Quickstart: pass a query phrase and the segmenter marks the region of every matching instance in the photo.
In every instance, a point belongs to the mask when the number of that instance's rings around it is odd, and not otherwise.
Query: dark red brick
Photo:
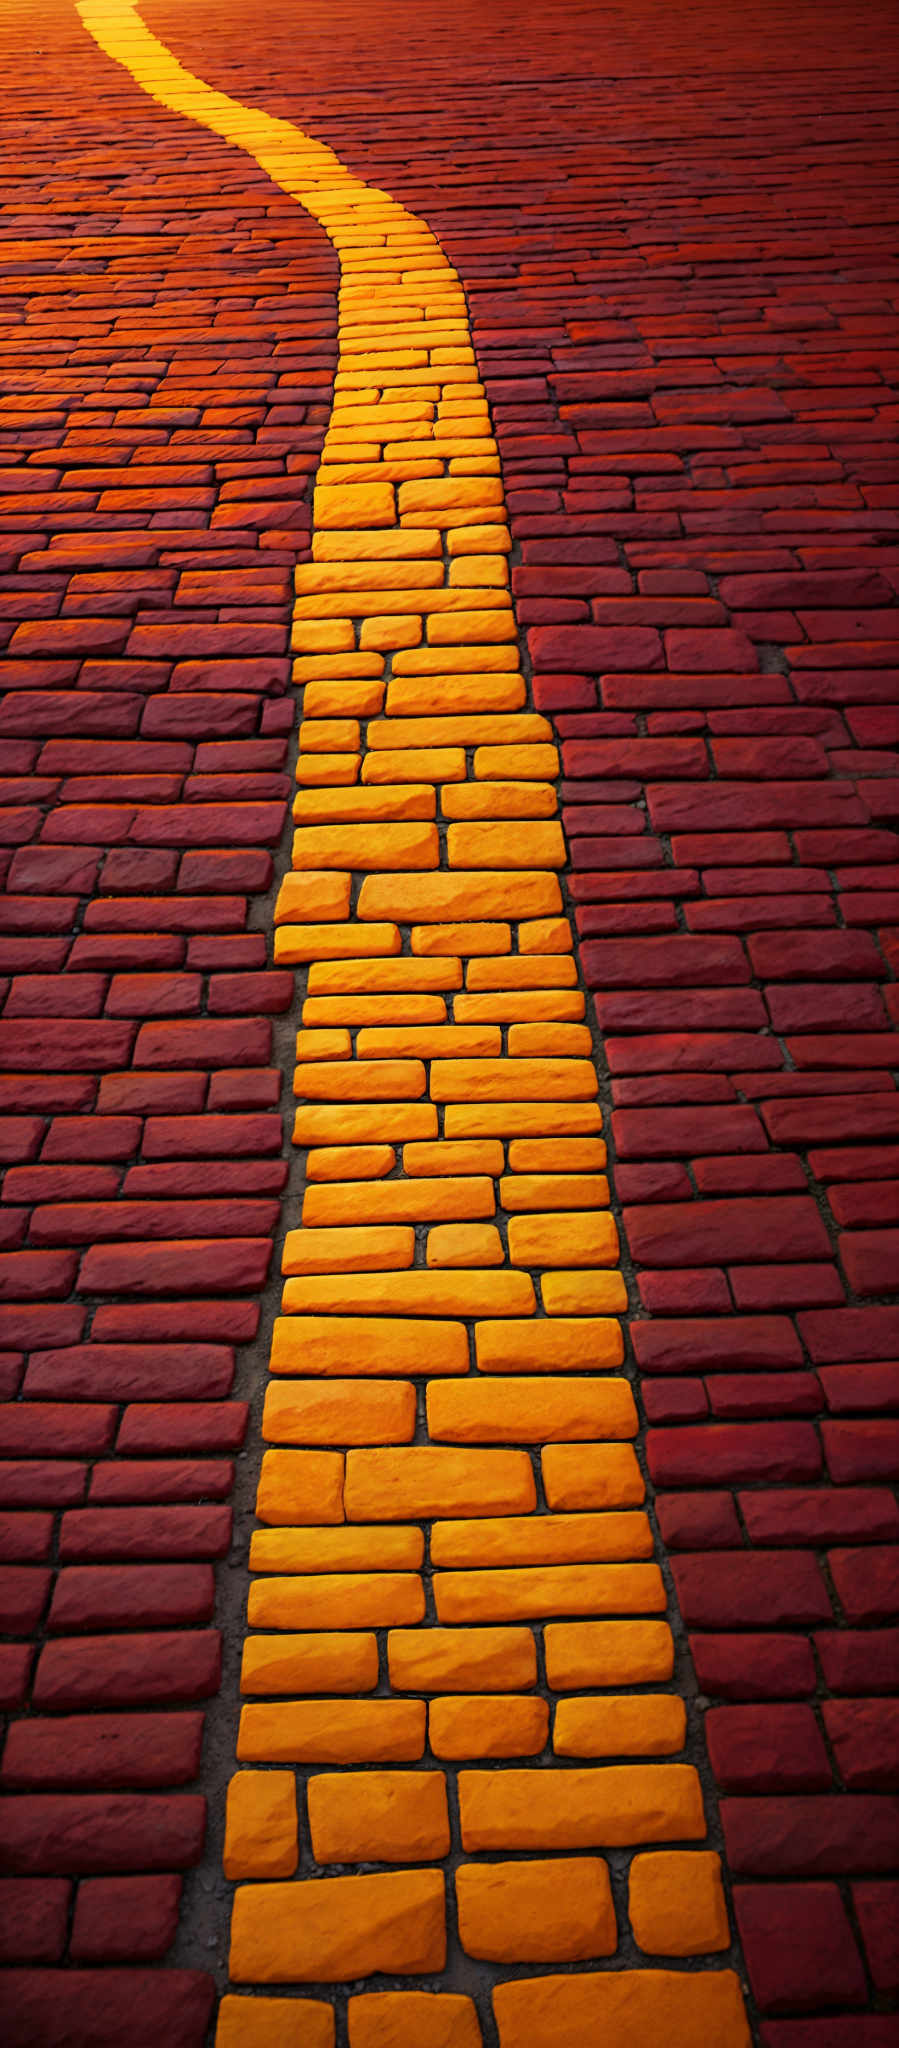
[[[61,1959],[66,1941],[71,1886],[65,1878],[5,1878],[0,1881],[0,1962],[5,1964],[56,1963]]]
[[[722,1791],[751,1793],[828,1790],[834,1780],[824,1741],[811,1707],[797,1704],[737,1705],[711,1708],[704,1720],[709,1756],[718,1786]]]
[[[714,1696],[734,1700],[801,1699],[814,1692],[816,1684],[815,1664],[810,1643],[806,1636],[764,1634],[694,1635],[689,1640],[698,1681],[702,1690]]]
[[[872,1979],[877,1989],[887,1993],[899,1991],[899,1886],[894,1882],[860,1882],[852,1885],[852,1898]]]
[[[753,1994],[763,2012],[795,2012],[832,2004],[859,2006],[866,2002],[865,1976],[846,1909],[836,1884],[818,1883],[803,1885],[735,1886],[734,1907]]]
[[[679,1604],[687,1625],[704,1630],[806,1624],[830,1619],[831,1603],[817,1561],[806,1552],[781,1550],[774,1554],[708,1553],[675,1557],[672,1567]]]
[[[8,1733],[0,1775],[4,1788],[50,1788],[140,1789],[187,1783],[197,1775],[203,1726],[202,1713],[180,1714],[95,1714],[42,1720],[36,1717],[13,1723]]]
[[[34,1706],[61,1711],[69,1708],[129,1706],[207,1698],[219,1687],[221,1647],[217,1631],[183,1632],[84,1637],[50,1642],[40,1653],[34,1685]]]
[[[206,1506],[92,1507],[67,1510],[63,1516],[60,1538],[60,1559],[66,1561],[77,1559],[105,1560],[206,1558],[225,1556],[231,1541],[231,1509],[224,1505],[211,1504]]]
[[[863,1793],[843,1794],[839,1799],[829,1795],[801,1795],[764,1798],[725,1798],[720,1804],[726,1851],[734,1876],[799,1876],[877,1874],[895,1869],[899,1860],[899,1799]]]
[[[170,1947],[177,1931],[182,1879],[173,1873],[147,1877],[89,1878],[79,1885],[70,1944],[71,1960],[84,1963],[106,1963],[160,1960]]]
[[[205,1800],[198,1795],[78,1794],[42,1794],[10,1795],[0,1805],[0,1868],[28,1875],[61,1874],[188,1868],[200,1860],[205,1828]]]
[[[215,1587],[211,1565],[203,1563],[178,1564],[165,1563],[157,1565],[67,1566],[57,1576],[47,1626],[52,1631],[64,1632],[98,1628],[103,1622],[108,1629],[163,1626],[195,1623],[212,1618]],[[94,1482],[106,1473],[115,1474],[120,1468],[116,1463],[97,1468]]]
[[[822,1709],[827,1734],[833,1748],[836,1764],[845,1785],[852,1790],[869,1789],[883,1791],[899,1788],[899,1699],[839,1699],[825,1702]]]
[[[123,2013],[127,2014],[130,2048],[156,2048],[163,2039],[169,2048],[202,2048],[215,1999],[214,1978],[200,1971],[99,1968],[67,1971],[62,1977],[56,1970],[11,1970],[5,1981],[7,2048],[120,2048]]]

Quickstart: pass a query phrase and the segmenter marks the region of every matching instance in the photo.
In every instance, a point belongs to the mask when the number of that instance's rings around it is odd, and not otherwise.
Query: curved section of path
[[[674,1650],[633,1441],[638,1427],[617,1317],[626,1304],[606,1178],[596,1071],[557,873],[567,860],[554,787],[559,765],[550,725],[529,707],[505,565],[510,541],[498,459],[458,278],[427,225],[290,124],[242,106],[186,72],[128,7],[81,4],[85,27],[161,103],[238,143],[328,231],[341,260],[335,403],[316,482],[312,562],[296,569],[293,676],[303,690],[294,863],[278,897],[276,960],[309,968],[297,1049],[295,1142],[309,1150],[302,1216],[285,1241],[283,1315],[275,1326],[246,1650],[237,1770],[229,1790],[226,1873],[237,1880],[230,1967],[236,1986],[349,1986],[352,2048],[482,2040],[472,1988],[491,1989],[501,2048],[577,2048],[596,2030],[616,2045],[651,2040],[734,2048],[748,2040],[716,1853],[707,1849],[702,1785],[683,1753],[687,1715],[671,1683]],[[334,2039],[331,2002],[232,1995],[222,2005],[220,2043]],[[428,1989],[358,1989],[383,1977]],[[645,1968],[638,1952],[695,1966]]]

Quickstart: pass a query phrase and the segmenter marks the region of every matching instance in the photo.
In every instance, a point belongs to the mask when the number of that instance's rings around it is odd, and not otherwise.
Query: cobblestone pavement
[[[896,995],[899,546],[895,16],[752,0],[741,11],[602,0],[549,7],[336,0],[254,16],[242,0],[9,1],[0,22],[7,172],[2,201],[0,601],[2,1291],[0,2013],[19,2048],[895,2048],[899,2038],[899,1402],[899,1002]]]

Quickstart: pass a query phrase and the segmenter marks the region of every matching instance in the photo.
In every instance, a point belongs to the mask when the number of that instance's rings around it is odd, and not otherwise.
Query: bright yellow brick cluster
[[[308,1152],[303,1214],[285,1242],[283,1315],[276,1324],[267,1397],[237,1758],[228,1803],[226,1873],[237,1880],[230,1970],[235,1983],[324,1986],[386,1976],[439,1977],[447,1961],[447,1885],[453,1885],[461,1950],[492,1965],[596,1963],[617,1953],[620,1929],[603,1849],[633,1848],[627,1905],[633,1937],[655,1967],[500,1981],[493,1995],[501,2048],[636,2048],[743,2048],[749,2038],[733,1971],[666,1971],[659,1959],[721,1954],[730,1944],[717,1855],[698,1846],[707,1832],[699,1776],[683,1760],[685,1705],[671,1689],[673,1645],[633,1441],[638,1426],[617,1317],[625,1307],[589,1032],[557,875],[566,858],[554,784],[559,765],[549,723],[529,710],[508,583],[509,536],[498,459],[458,278],[428,227],[289,124],[242,107],[185,72],[121,0],[84,0],[88,27],[157,99],[239,143],[324,226],[340,254],[339,356],[334,409],[315,488],[313,561],[296,569],[294,676],[303,693],[293,867],[277,901],[276,959],[309,968],[297,1045],[295,1142]],[[480,2048],[481,2027],[469,1996],[411,1989],[350,1997],[350,2048]],[[332,2048],[336,2017],[326,1999],[230,1996],[221,2007],[218,2048]]]

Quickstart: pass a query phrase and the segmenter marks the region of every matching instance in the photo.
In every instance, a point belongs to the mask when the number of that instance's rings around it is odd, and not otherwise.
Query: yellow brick
[[[450,586],[473,585],[484,587],[508,587],[508,567],[501,554],[487,553],[481,555],[473,554],[453,560],[450,565],[449,580]]]
[[[579,1446],[549,1445],[542,1454],[542,1468],[547,1501],[551,1508],[565,1510],[617,1508],[641,1505],[645,1496],[644,1484],[633,1448],[626,1444],[598,1444]]]
[[[605,1176],[575,1175],[513,1174],[502,1178],[500,1185],[500,1204],[510,1213],[557,1209],[564,1210],[582,1210],[607,1207],[609,1200],[609,1183]]]
[[[300,1229],[286,1233],[281,1269],[286,1275],[307,1274],[359,1273],[411,1267],[415,1254],[414,1230],[404,1227],[383,1226],[379,1228],[366,1226],[315,1230]]]
[[[417,1571],[423,1566],[424,1536],[417,1526],[342,1526],[333,1528],[293,1529],[279,1528],[256,1530],[250,1538],[250,1568],[252,1572],[280,1574],[330,1572]]]
[[[290,1877],[296,1869],[298,1857],[296,1782],[293,1772],[240,1771],[231,1777],[227,1792],[226,1825],[223,1865],[226,1877],[233,1879]]]
[[[555,792],[549,785],[539,783],[507,782],[482,785],[467,782],[443,791],[442,804],[444,815],[452,819],[497,819],[553,818],[557,812],[558,802]]]
[[[509,1137],[552,1129],[577,1132],[598,1129],[603,1121],[596,1103],[566,1102],[555,1100],[534,1102],[524,1101],[450,1103],[446,1108],[444,1121],[445,1135],[451,1139]],[[573,1309],[571,1313],[594,1313],[597,1309],[592,1305],[586,1310]],[[600,1304],[605,1310],[617,1304],[610,1298]],[[509,1074],[510,1093],[515,1085],[515,1077]],[[613,1276],[596,1276],[605,1282]]]
[[[315,1575],[270,1576],[251,1583],[248,1600],[248,1616],[250,1627],[296,1629],[302,1626],[318,1629],[363,1628],[417,1623],[424,1618],[424,1598],[420,1579],[414,1574],[366,1571]]]
[[[418,961],[405,956],[400,958],[383,958],[358,960],[348,957],[342,962],[318,961],[310,968],[309,993],[434,991],[460,988],[462,984],[462,965],[458,959]],[[366,938],[366,928],[355,927],[361,941]],[[357,949],[361,954],[365,949],[361,943]]]
[[[301,790],[293,803],[294,820],[301,825],[317,821],[370,823],[385,820],[390,821],[431,820],[435,813],[435,792],[431,785],[403,783],[377,786],[357,785],[346,788]]]
[[[501,1238],[494,1225],[483,1223],[447,1223],[432,1229],[428,1235],[426,1251],[427,1265],[431,1268],[448,1268],[500,1266],[504,1261],[504,1252]]]
[[[668,1956],[692,1956],[719,1952],[730,1947],[730,1931],[722,1884],[720,1857],[713,1852],[668,1852],[639,1854],[631,1862],[629,1877],[629,1917],[636,1942],[647,1953]]]
[[[310,1025],[346,1024],[351,1025],[437,1023],[446,1022],[447,1008],[445,999],[438,995],[368,995],[349,992],[342,995],[307,998],[303,1006],[303,1023]]]
[[[335,2048],[336,2026],[333,2008],[319,2001],[225,1995],[219,2006],[214,2048]]]
[[[430,611],[426,621],[428,641],[432,647],[465,646],[509,642],[517,639],[516,623],[511,613],[486,608],[481,610]],[[494,593],[483,592],[484,598],[493,597]],[[524,701],[523,692],[520,701]]]
[[[472,1514],[487,1515],[529,1512],[536,1504],[535,1482],[527,1454],[518,1450],[459,1450],[443,1447],[415,1446],[401,1449],[353,1450],[348,1455],[347,1509],[349,1521],[391,1521]]]
[[[398,1691],[429,1692],[465,1691],[504,1692],[535,1685],[537,1677],[536,1652],[532,1632],[525,1628],[431,1628],[423,1630],[392,1630],[388,1636],[388,1658],[391,1687]]]
[[[561,825],[557,821],[538,822],[514,820],[508,823],[477,822],[450,824],[447,835],[450,866],[477,869],[532,869],[565,867],[567,856]]]
[[[483,523],[448,528],[446,542],[448,554],[452,557],[486,553],[507,554],[511,552],[512,544],[510,531],[504,523]]]
[[[558,1055],[592,1057],[592,1033],[585,1024],[554,1022],[527,1022],[512,1024],[508,1039],[509,1054],[518,1057],[538,1057],[546,1055]]]
[[[361,738],[360,727],[357,721],[350,719],[338,719],[317,721],[304,717],[300,722],[299,737],[300,750],[319,753],[344,752],[358,758]]]
[[[467,976],[467,987],[472,991],[548,988],[573,988],[577,981],[577,971],[573,959],[550,957],[524,959],[520,954],[507,960],[471,962]]]
[[[366,1103],[404,1098],[412,1100],[425,1094],[425,1068],[419,1060],[367,1061],[356,1060],[330,1061],[324,1071],[312,1063],[299,1062],[294,1070],[293,1093],[311,1101]]]
[[[518,1061],[506,1057],[498,1058],[434,1060],[431,1067],[430,1090],[434,1102],[488,1102],[512,1099],[519,1103],[536,1101],[590,1100],[598,1091],[597,1077],[591,1062],[582,1060],[548,1059]],[[509,1229],[518,1228],[522,1244],[532,1237],[534,1219],[527,1218]],[[601,1224],[613,1224],[611,1219],[589,1217],[591,1240]],[[559,1219],[549,1218],[540,1220],[555,1227]],[[607,1229],[598,1236],[608,1241]],[[589,1234],[585,1231],[576,1233],[577,1237]]]
[[[262,1427],[264,1441],[303,1444],[375,1444],[411,1441],[415,1431],[416,1399],[413,1384],[396,1380],[371,1384],[336,1379],[325,1381],[271,1381],[266,1391]]]
[[[292,681],[297,682],[365,680],[372,682],[384,675],[384,659],[371,651],[365,653],[344,651],[298,654],[292,666]],[[313,715],[310,706],[310,695],[304,699],[304,713],[308,717]]]
[[[370,1182],[333,1184],[307,1189],[303,1205],[303,1222],[308,1228],[336,1224],[430,1221],[436,1219],[477,1218],[493,1216],[495,1209],[493,1180],[471,1177],[411,1181],[397,1179],[374,1186]]]
[[[661,1612],[666,1608],[666,1595],[658,1566],[652,1563],[553,1565],[439,1573],[435,1579],[435,1595],[438,1618],[447,1625],[509,1620],[539,1619],[548,1614],[572,1615]]]
[[[684,1703],[677,1695],[665,1693],[645,1694],[561,1700],[555,1710],[554,1747],[557,1754],[576,1757],[672,1754],[683,1748],[686,1734],[686,1713]]]
[[[601,2041],[613,2048],[644,2048],[644,2044],[662,2043],[671,2048],[751,2048],[738,1977],[732,1971],[689,1973],[642,1969],[533,1978],[500,1984],[492,1994],[501,2048],[583,2048],[586,2042]]]
[[[506,1695],[501,1699],[477,1696],[463,1696],[433,1699],[429,1708],[429,1740],[433,1754],[450,1761],[539,1755],[545,1747],[548,1735],[548,1705],[543,1699]]]
[[[473,602],[477,607],[477,618],[513,623],[508,592],[499,589],[477,590],[448,586],[427,574],[418,588],[411,580],[398,588],[392,587],[393,579],[378,580],[370,576],[365,587],[343,587],[336,577],[329,590],[302,594],[296,597],[294,605],[294,623],[383,615],[387,620],[393,616],[432,615],[468,622],[475,616],[470,609]],[[502,637],[509,638],[508,630]]]
[[[417,1761],[423,1754],[426,1710],[423,1702],[378,1699],[365,1701],[303,1700],[272,1704],[251,1704],[242,1708],[237,1749],[239,1760],[286,1762],[343,1763]]]
[[[409,1176],[477,1175],[486,1174],[495,1177],[503,1171],[503,1146],[497,1141],[452,1143],[444,1140],[435,1144],[411,1143],[403,1148],[403,1172]]]
[[[601,1514],[559,1515],[550,1513],[531,1517],[445,1522],[431,1533],[431,1556],[434,1566],[480,1567],[517,1566],[652,1558],[653,1550],[652,1532],[646,1515],[637,1511]],[[345,1532],[315,1532],[301,1541],[333,1542]]]
[[[433,1104],[400,1102],[323,1105],[309,1105],[297,1111],[293,1131],[293,1143],[303,1146],[316,1146],[340,1143],[367,1143],[380,1140],[399,1142],[405,1139],[431,1139],[437,1136],[437,1118]]]
[[[452,955],[467,957],[478,954],[507,952],[511,946],[511,926],[506,923],[487,922],[481,923],[451,922],[434,925],[413,925],[411,933],[411,947],[413,954],[426,957]]]
[[[617,1271],[579,1270],[544,1272],[541,1282],[543,1305],[548,1315],[574,1317],[626,1312],[627,1292],[622,1276]]]
[[[567,918],[563,916],[549,920],[523,921],[519,927],[519,946],[522,954],[547,954],[570,953],[573,947],[572,930]]]
[[[545,1139],[513,1141],[509,1151],[509,1167],[517,1173],[540,1172],[562,1173],[569,1172],[585,1173],[604,1167],[606,1163],[606,1146],[604,1141],[596,1139]]]
[[[427,677],[445,680],[451,693],[457,679],[483,672],[490,674],[510,674],[518,678],[519,656],[517,644],[478,644],[424,648],[399,652],[393,662],[393,678]]]
[[[276,964],[285,965],[313,961],[338,960],[367,952],[374,956],[399,954],[401,942],[396,924],[378,923],[362,929],[354,922],[329,924],[315,923],[282,926],[275,934],[274,959]]]
[[[312,537],[312,550],[315,563],[415,560],[420,557],[439,559],[442,553],[442,536],[436,527],[430,530],[420,527],[411,532],[387,521],[387,530],[361,530],[344,529],[339,532],[321,531],[321,523],[316,518],[316,528]],[[385,522],[378,520],[377,527],[382,528]]]
[[[358,1033],[357,1050],[359,1058],[410,1057],[433,1059],[459,1054],[497,1056],[501,1053],[501,1033],[498,1026],[486,1024],[469,1025],[451,1024],[429,1026],[415,1024],[410,1026],[377,1026],[364,1028]]]
[[[486,871],[456,870],[451,873],[366,874],[361,887],[357,915],[364,920],[390,919],[410,923],[513,917],[522,911],[559,907],[559,887],[556,875],[523,871],[504,874]]]
[[[395,492],[390,483],[363,485],[343,484],[335,487],[317,486],[314,495],[314,524],[317,529],[351,529],[368,526],[392,527],[396,519]]]
[[[482,1373],[512,1372],[519,1373],[602,1370],[621,1365],[624,1349],[620,1325],[610,1318],[587,1318],[576,1320],[542,1318],[531,1324],[508,1322],[479,1323],[475,1332],[477,1364]]]
[[[318,1375],[329,1379],[352,1373],[354,1378],[395,1373],[428,1375],[466,1373],[469,1365],[468,1338],[463,1323],[362,1317],[333,1314],[278,1317],[274,1323],[271,1362],[272,1373]]]
[[[333,868],[365,872],[378,882],[386,881],[389,889],[393,872],[436,868],[439,856],[439,844],[436,826],[426,822],[380,822],[366,825],[303,826],[294,837],[292,859],[295,868]]]
[[[607,1267],[615,1264],[619,1249],[617,1228],[611,1214],[583,1211],[537,1212],[511,1216],[508,1227],[509,1253],[511,1263],[530,1266],[586,1268]]]
[[[445,527],[481,524],[497,515],[491,508],[503,508],[503,484],[485,479],[447,481],[430,479],[401,485],[398,495],[399,514],[403,524]]]
[[[477,748],[474,755],[474,774],[476,780],[551,783],[560,773],[560,763],[557,747],[548,740],[529,744],[486,744]]]
[[[267,1451],[263,1457],[256,1506],[257,1517],[264,1522],[279,1525],[314,1524],[335,1524],[344,1521],[343,1503],[344,1457],[335,1451],[279,1451]]]
[[[311,1060],[349,1059],[353,1053],[349,1030],[332,1028],[316,1030],[304,1029],[298,1032],[296,1042],[296,1054],[298,1059]]]
[[[355,783],[358,777],[361,756],[336,753],[306,753],[299,756],[295,773],[297,784],[313,786],[346,786]]]
[[[466,1442],[536,1442],[633,1438],[637,1434],[638,1420],[630,1383],[623,1379],[515,1377],[445,1383],[429,1388],[427,1398],[428,1426],[433,1439]]]
[[[374,1633],[310,1633],[249,1636],[244,1645],[240,1690],[245,1694],[355,1694],[373,1690],[378,1682],[378,1648]]]
[[[331,1182],[348,1177],[355,1179],[374,1179],[390,1173],[396,1162],[396,1153],[393,1147],[387,1145],[328,1147],[309,1152],[306,1162],[306,1180],[316,1182]],[[329,999],[322,999],[326,1006]]]
[[[319,871],[305,874],[289,873],[284,876],[279,889],[275,910],[275,925],[300,922],[313,916],[316,922],[328,919],[343,920],[349,917],[351,886],[351,876],[334,871]]]
[[[467,1851],[514,1849],[618,1847],[645,1842],[703,1837],[706,1831],[699,1777],[692,1767],[675,1763],[498,1772],[460,1772],[459,1785],[462,1843]]]
[[[328,1314],[338,1307],[353,1314],[455,1317],[487,1315],[532,1315],[536,1304],[531,1278],[523,1273],[477,1269],[444,1271],[417,1269],[374,1273],[340,1273],[340,1290],[335,1290],[336,1273],[290,1278],[285,1284],[283,1302],[286,1313]]]
[[[575,1019],[583,1015],[584,997],[580,990],[529,990],[525,989],[478,994],[459,994],[456,999],[454,1013],[458,1022],[493,1020],[501,1022],[513,1022],[535,1018]]]
[[[345,714],[363,718],[372,718],[383,709],[385,690],[383,679],[372,681],[348,680],[346,676],[323,677],[321,672],[324,662],[338,657],[304,656],[296,659],[293,665],[292,678],[295,685],[304,685],[304,702],[307,715],[324,718]],[[351,663],[366,663],[383,662],[383,657],[367,653],[352,656],[348,655],[339,658],[344,668]],[[313,676],[309,672],[314,663],[318,674]]]
[[[446,1954],[444,1879],[441,1872],[421,1871],[329,1878],[301,1885],[295,1883],[248,1885],[237,1891],[233,1910],[230,1973],[235,1982],[336,1982],[361,1979],[380,1971],[390,1974],[429,1974],[444,1969]]]
[[[385,718],[373,721],[367,735],[368,747],[379,751],[405,747],[459,745],[466,747],[493,743],[542,741],[551,735],[551,727],[541,715],[529,713],[497,714],[464,714],[446,713],[429,719],[425,727],[418,719]]]
[[[366,755],[362,765],[362,782],[371,785],[390,782],[456,783],[465,785],[466,765],[464,748],[443,748],[411,747]]]
[[[474,2004],[468,1996],[422,1992],[386,1992],[363,1994],[349,1998],[348,2009],[350,2048],[482,2048],[482,2035]],[[285,2041],[284,2048],[294,2048],[294,2043]],[[309,2048],[318,2048],[318,2044],[310,2039]]]
[[[325,563],[319,560],[298,565],[294,572],[294,587],[298,594],[309,595],[320,592],[343,594],[373,589],[433,588],[443,586],[443,567],[440,560],[426,560],[426,550],[420,550],[422,559],[405,559],[381,563],[373,570],[370,559],[333,559]],[[379,534],[379,543],[391,537]]]
[[[545,1632],[548,1681],[556,1691],[668,1681],[673,1672],[673,1643],[667,1623],[654,1620],[616,1620],[612,1621],[549,1624]]]
[[[291,629],[290,644],[294,653],[315,653],[347,651],[355,649],[355,635],[353,625],[349,619],[332,619],[323,620],[306,620],[294,623]]]
[[[399,1772],[390,1770],[316,1775],[310,1778],[308,1788],[308,1812],[313,1855],[319,1864],[335,1863],[408,1862],[440,1860],[450,1852],[450,1833],[445,1774],[438,1771]]]
[[[445,665],[448,655],[430,655],[422,649],[420,660],[425,673],[412,675],[395,674],[387,688],[386,707],[389,717],[424,717],[440,713],[447,701],[452,701],[457,715],[468,710],[472,714],[514,712],[526,702],[526,686],[518,673],[455,673],[448,675],[436,670],[435,665],[440,657]],[[464,664],[471,670],[487,668],[496,650],[478,647]],[[395,672],[403,657],[398,654],[394,666]],[[493,661],[493,668],[499,668],[499,662]]]
[[[614,1954],[619,1939],[607,1865],[600,1858],[586,1857],[540,1861],[463,1865],[455,1872],[459,1933],[462,1949],[473,1957],[503,1963],[585,1960]]]

